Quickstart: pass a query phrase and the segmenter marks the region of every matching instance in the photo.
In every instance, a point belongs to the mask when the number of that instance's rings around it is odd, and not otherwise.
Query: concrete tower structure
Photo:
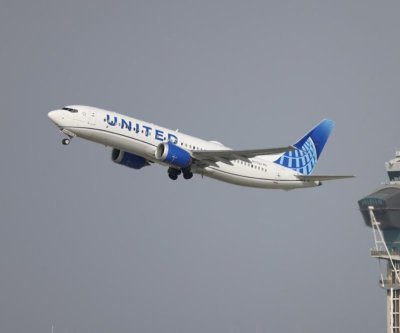
[[[386,269],[381,275],[379,282],[381,287],[386,290],[387,300],[387,333],[400,333],[400,151],[398,151],[395,158],[385,164],[390,181],[374,192],[358,201],[359,206],[365,222],[368,227],[371,227],[374,239],[374,247],[371,251],[371,257],[386,261]]]

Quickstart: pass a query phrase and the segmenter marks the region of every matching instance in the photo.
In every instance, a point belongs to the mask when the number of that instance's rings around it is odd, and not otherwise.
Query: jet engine
[[[148,161],[144,158],[140,156],[130,153],[114,148],[112,151],[112,161],[118,164],[126,166],[130,168],[136,169],[140,169],[147,165],[149,165]]]
[[[169,165],[174,166],[180,168],[186,168],[192,164],[192,158],[189,152],[177,146],[171,142],[166,143],[160,143],[157,147],[155,153],[155,157],[156,159],[169,164]]]

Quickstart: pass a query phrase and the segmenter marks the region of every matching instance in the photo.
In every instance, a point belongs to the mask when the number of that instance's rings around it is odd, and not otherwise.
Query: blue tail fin
[[[315,127],[294,145],[297,149],[296,150],[287,152],[282,155],[276,160],[274,162],[305,175],[310,175],[313,171],[317,163],[317,161],[324,147],[335,124],[331,119],[324,119]]]

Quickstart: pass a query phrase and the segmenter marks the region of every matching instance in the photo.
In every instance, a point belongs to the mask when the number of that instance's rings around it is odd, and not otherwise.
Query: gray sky
[[[400,32],[399,1],[110,1],[2,1],[0,13],[0,102],[2,118],[0,129],[2,158],[0,178],[0,332],[49,332],[53,322],[57,332],[211,332],[383,332],[385,328],[385,294],[378,286],[379,263],[368,257],[373,235],[363,224],[356,201],[386,180],[383,164],[400,148],[399,131]],[[288,192],[248,189],[196,177],[190,181],[169,181],[165,169],[153,166],[137,172],[111,163],[109,149],[77,139],[68,147],[61,146],[61,135],[47,119],[47,111],[69,104],[85,104],[106,108],[208,139],[216,139],[233,148],[261,148],[292,144],[325,116],[338,123],[317,167],[316,174],[355,173],[356,180],[330,182],[319,188]]]

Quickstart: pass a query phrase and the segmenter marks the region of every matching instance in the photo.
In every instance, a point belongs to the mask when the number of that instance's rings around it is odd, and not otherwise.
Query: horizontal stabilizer
[[[352,175],[315,175],[311,176],[303,175],[297,175],[296,177],[301,180],[304,181],[322,181],[333,180],[350,178],[354,178],[356,176]]]

